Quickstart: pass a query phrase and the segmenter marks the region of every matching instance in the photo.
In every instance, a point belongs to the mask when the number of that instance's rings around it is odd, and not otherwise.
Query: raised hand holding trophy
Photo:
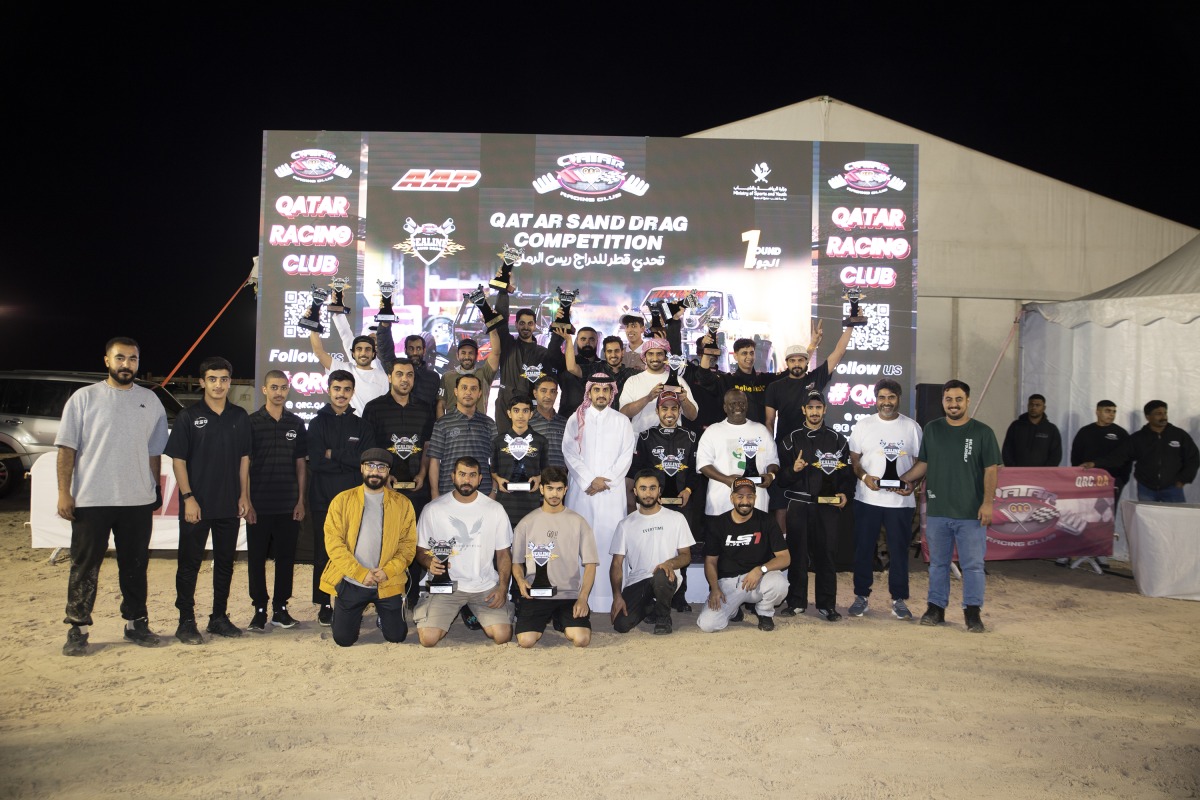
[[[463,297],[473,304],[480,311],[481,317],[485,323],[486,328],[489,332],[501,324],[503,319],[492,307],[486,299],[484,287],[481,283],[476,289],[469,293],[464,293]]]
[[[397,316],[394,312],[392,304],[392,297],[396,288],[396,283],[393,281],[385,281],[379,280],[378,282],[381,298],[379,312],[375,317],[376,323],[386,322],[390,323],[397,321]]]
[[[842,298],[849,302],[849,315],[843,319],[843,327],[860,327],[868,324],[868,319],[861,311],[859,305],[864,296],[860,290],[856,289],[848,289]]]
[[[428,584],[429,594],[453,594],[456,587],[456,582],[452,580],[449,575],[450,558],[457,540],[453,537],[449,540],[431,540],[430,549],[426,552],[446,570],[442,574],[433,576]]]
[[[688,291],[686,295],[678,301],[668,301],[666,305],[669,315],[667,321],[675,318],[681,309],[694,309],[699,307],[700,303],[695,288]]]
[[[573,304],[578,298],[579,290],[565,290],[558,286],[556,290],[559,312],[555,320],[552,321],[552,326],[565,326],[567,331],[571,334],[577,333],[571,321],[570,311]]]
[[[345,304],[344,297],[344,293],[350,282],[345,278],[339,277],[333,279],[330,285],[333,292],[333,298],[328,307],[329,314],[338,314],[349,315],[352,311],[351,307]]]
[[[548,575],[548,563],[554,558],[558,557],[552,554],[555,547],[555,542],[548,542],[544,544],[539,544],[532,542],[528,542],[528,551],[535,564],[535,577],[528,590],[531,598],[550,598],[556,596],[557,588],[551,584]]]
[[[498,290],[506,291],[512,282],[512,268],[521,261],[524,255],[524,250],[511,247],[505,243],[501,252],[497,254],[502,260],[495,277],[489,282],[490,286]]]
[[[324,329],[320,322],[320,313],[321,307],[329,297],[329,290],[324,288],[318,288],[314,283],[311,287],[311,306],[300,319],[298,323],[301,327],[319,334],[324,333]]]

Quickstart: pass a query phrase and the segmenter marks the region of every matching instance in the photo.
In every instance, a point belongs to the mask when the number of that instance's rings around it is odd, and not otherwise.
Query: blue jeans
[[[941,517],[928,517],[926,524],[926,538],[930,554],[928,602],[944,609],[948,606],[950,583],[950,563],[956,546],[963,584],[963,606],[983,606],[985,581],[984,562],[986,547],[986,530],[976,519],[964,520]]]
[[[1182,488],[1177,486],[1173,486],[1162,489],[1152,489],[1139,483],[1137,487],[1138,500],[1142,502],[1183,503],[1185,502],[1184,492]]]

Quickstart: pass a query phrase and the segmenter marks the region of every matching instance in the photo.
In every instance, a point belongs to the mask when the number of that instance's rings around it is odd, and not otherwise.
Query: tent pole
[[[978,402],[974,405],[972,417],[976,416],[983,403],[991,383],[998,369],[1000,363],[1017,332],[1019,327],[1019,323],[1024,311],[1020,310],[1015,318],[1009,333],[998,355],[991,371],[979,396]]]

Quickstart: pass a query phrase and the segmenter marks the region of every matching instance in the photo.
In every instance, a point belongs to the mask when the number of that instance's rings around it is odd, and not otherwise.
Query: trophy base
[[[440,594],[444,595],[453,594],[456,588],[456,582],[449,582],[451,583],[440,584],[430,583],[427,588],[430,594]]]
[[[861,327],[867,325],[869,321],[867,317],[863,316],[857,316],[855,317],[847,317],[843,318],[843,327],[849,328],[850,327]]]
[[[529,594],[531,598],[551,598],[555,596],[557,592],[557,588],[552,586],[548,587],[529,587]]]
[[[833,496],[820,496],[817,500],[818,504],[827,504],[836,505],[841,502],[840,498]]]
[[[384,323],[382,322],[391,323],[397,321],[398,317],[395,313],[383,314],[376,314],[374,319],[378,323]]]
[[[306,318],[301,318],[298,323],[299,326],[308,330],[318,333],[323,333],[324,329],[319,321]]]
[[[507,290],[509,283],[500,278],[493,278],[488,285],[493,288],[499,290]]]
[[[329,305],[327,307],[328,313],[335,314],[350,315],[352,311],[352,307],[341,305]]]
[[[507,485],[507,488],[510,493],[521,492],[531,492],[532,487],[530,482],[524,482],[518,483],[510,481]]]
[[[889,479],[885,478],[879,480],[878,484],[881,489],[903,489],[907,488],[907,484],[905,481],[897,479]]]
[[[399,490],[412,490],[416,488],[416,484],[415,481],[397,481],[393,483],[392,488]]]
[[[678,497],[661,497],[659,501],[662,506],[671,505],[682,506],[683,502],[682,498]]]

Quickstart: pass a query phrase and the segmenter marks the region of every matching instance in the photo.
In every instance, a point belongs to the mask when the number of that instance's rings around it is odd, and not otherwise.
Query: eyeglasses
[[[385,463],[377,462],[369,462],[363,465],[370,472],[386,472],[390,470],[390,465]]]

